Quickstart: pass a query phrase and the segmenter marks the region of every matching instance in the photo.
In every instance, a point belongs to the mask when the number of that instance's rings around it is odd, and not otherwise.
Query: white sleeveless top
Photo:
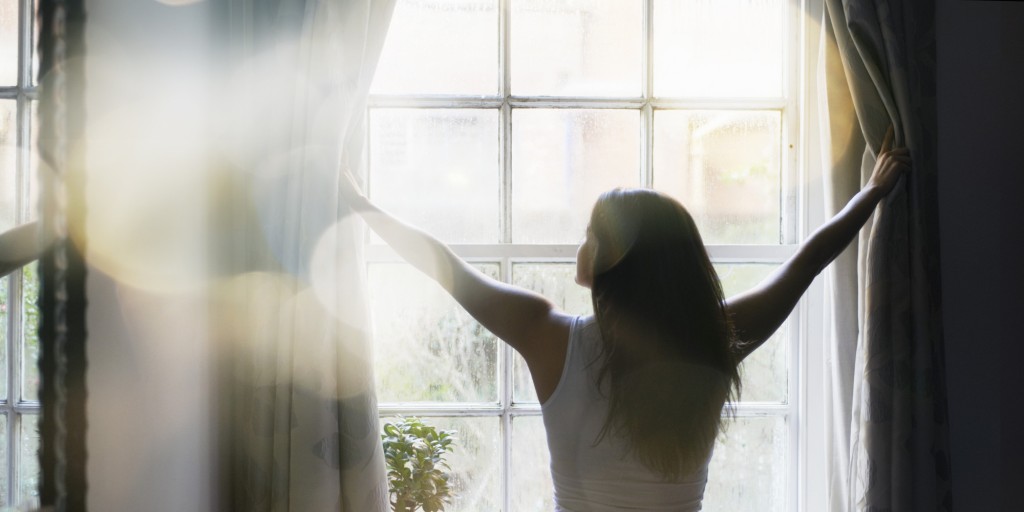
[[[608,402],[597,389],[597,364],[591,364],[600,350],[600,331],[593,316],[573,319],[562,376],[555,390],[542,406],[542,411],[550,453],[556,512],[606,512],[631,510],[687,512],[700,510],[707,477],[708,460],[700,471],[673,481],[667,481],[630,456],[625,440],[609,435],[594,445],[608,413]]]

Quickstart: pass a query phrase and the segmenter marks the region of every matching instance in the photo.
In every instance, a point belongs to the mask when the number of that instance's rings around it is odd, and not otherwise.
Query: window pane
[[[40,473],[38,454],[39,446],[38,415],[21,415],[21,456],[19,472],[20,483],[19,500],[20,505],[35,507],[39,505],[38,500],[39,493]]]
[[[783,73],[783,25],[786,2],[778,0],[654,0],[654,94],[659,97],[778,97],[782,95]]]
[[[549,300],[558,308],[568,313],[576,315],[592,315],[592,305],[590,297],[590,290],[575,283],[575,263],[517,263],[512,266],[512,280],[515,285],[538,292]],[[514,378],[514,402],[537,402],[538,398],[532,382],[532,378],[523,358],[516,352],[513,360]]]
[[[789,324],[787,320],[775,334],[744,361],[740,367],[743,387],[740,399],[745,402],[785,402],[787,398],[788,382],[787,345]],[[727,297],[749,290],[759,283],[776,268],[776,264],[716,264],[715,268],[722,282],[723,288]]]
[[[12,86],[17,85],[18,64],[18,46],[19,4],[18,0],[0,0],[0,64],[0,86]]]
[[[784,417],[745,417],[730,421],[726,430],[717,442],[709,470],[709,478],[705,492],[704,509],[710,511],[753,512],[785,511],[787,482],[787,436],[786,421]]]
[[[601,193],[617,186],[639,187],[639,110],[567,109],[518,109],[512,112],[512,240],[517,243],[576,243],[583,236],[593,204]]]
[[[466,109],[375,109],[371,112],[370,155],[370,194],[381,207],[450,243],[499,243],[499,203],[498,110]]]
[[[32,262],[22,268],[22,288],[23,292],[22,305],[22,335],[23,339],[22,354],[22,372],[23,400],[38,401],[39,377],[37,362],[39,357],[38,331],[40,316],[37,304],[39,288],[39,283],[36,263]]]
[[[498,0],[400,0],[396,5],[371,90],[373,94],[417,94],[496,95],[498,91]]]
[[[501,510],[501,443],[500,421],[499,417],[422,417],[423,422],[442,430],[454,430],[456,439],[446,458],[452,470],[452,474],[449,482],[454,494],[452,505],[445,508],[446,512],[497,512]],[[381,424],[393,418],[381,418]]]
[[[38,110],[39,101],[31,101],[31,111],[30,128],[31,132],[30,145],[30,165],[29,174],[26,178],[29,186],[27,206],[27,217],[24,221],[31,221],[40,219],[39,211],[40,177],[40,158],[39,151],[37,146],[39,121]]]
[[[590,290],[575,283],[576,267],[575,263],[515,263],[512,268],[512,282],[517,286],[532,290],[542,295],[552,302],[556,307],[567,313],[575,315],[588,315],[593,313]]]
[[[516,95],[569,96],[639,96],[641,92],[643,2],[615,0],[514,0],[511,5],[511,49],[512,93]]]
[[[7,342],[8,324],[9,318],[8,311],[9,307],[8,303],[9,295],[9,277],[0,278],[0,399],[8,399],[7,385],[8,365]]]
[[[547,511],[554,510],[553,493],[550,470],[550,458],[542,416],[515,416],[512,421],[511,485],[510,492],[512,511]]]
[[[17,108],[15,100],[0,100],[0,231],[5,231],[15,226],[15,217],[17,205],[17,180],[17,118],[16,114]]]
[[[700,228],[704,242],[708,244],[780,244],[780,178],[781,116],[778,111],[702,111],[658,110],[654,118],[654,188],[676,197],[691,212]]]
[[[462,401],[497,402],[497,379],[496,374],[498,351],[497,339],[475,321],[438,285],[407,264],[380,263],[369,265],[369,294],[375,337],[375,369],[378,397],[381,402],[416,401]],[[476,268],[493,277],[499,276],[498,264],[477,264]]]
[[[9,472],[7,451],[8,445],[8,418],[6,414],[0,414],[0,503],[7,504],[9,499],[8,486],[8,472]]]
[[[717,443],[709,471],[709,480],[705,494],[704,509],[712,511],[746,511],[783,510],[785,503],[787,436],[785,419],[781,417],[759,417],[755,418],[738,418],[732,421]],[[541,416],[520,416],[513,419],[512,480],[512,510],[551,510],[552,490],[549,473],[550,458]]]
[[[40,65],[39,50],[39,38],[41,31],[41,21],[39,16],[35,15],[38,11],[38,0],[33,3],[33,35],[32,40],[33,42],[31,51],[32,53],[32,58],[31,81],[33,85],[38,85],[38,76]]]

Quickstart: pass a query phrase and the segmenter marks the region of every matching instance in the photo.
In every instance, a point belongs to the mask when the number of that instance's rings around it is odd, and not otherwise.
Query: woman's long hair
[[[610,411],[596,443],[609,435],[624,437],[641,463],[669,480],[701,469],[710,454],[722,423],[723,406],[738,396],[740,385],[732,325],[726,313],[722,288],[691,215],[677,201],[657,192],[644,189],[615,189],[602,195],[593,209],[589,230],[596,247],[593,254],[592,303],[602,339],[602,348],[596,360],[599,389],[606,379]]]

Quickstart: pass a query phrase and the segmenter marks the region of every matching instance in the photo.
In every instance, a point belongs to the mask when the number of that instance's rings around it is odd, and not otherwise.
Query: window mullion
[[[528,261],[574,261],[579,244],[452,244],[448,246],[460,257],[470,261],[493,262],[505,258]],[[794,244],[788,245],[707,245],[707,251],[714,262],[728,263],[782,263],[795,254],[798,246]],[[399,262],[403,261],[393,249],[384,245],[367,245],[365,254],[367,262]]]
[[[500,174],[499,185],[500,189],[499,202],[500,211],[499,220],[502,244],[508,244],[512,242],[511,224],[512,208],[512,177],[511,132],[512,128],[511,107],[508,102],[503,102],[500,112],[499,143],[499,170]]]
[[[33,0],[19,0],[19,44],[18,79],[19,93],[32,85],[32,68],[33,24],[34,4]]]
[[[510,43],[510,0],[499,0],[499,54],[500,84],[499,91],[502,101],[500,108],[499,146],[500,182],[500,215],[501,241],[506,244],[511,243],[512,187],[511,148],[512,124],[510,59],[511,52]],[[510,511],[511,495],[511,455],[512,451],[511,430],[511,417],[509,413],[513,395],[512,350],[507,344],[499,342],[499,364],[501,420],[501,443],[502,448],[500,474],[501,510]],[[511,263],[509,257],[503,257],[500,268],[502,282],[511,282]]]
[[[653,117],[654,113],[653,108],[649,102],[644,105],[641,111],[640,133],[641,143],[640,181],[641,187],[649,188],[653,188],[653,143],[654,122]]]
[[[511,346],[499,341],[501,353],[500,378],[502,379],[500,389],[502,394],[501,399],[502,412],[501,423],[502,448],[503,452],[501,472],[502,482],[502,494],[503,510],[510,510],[511,496],[511,486],[512,428],[512,417],[510,413],[514,396],[514,385],[513,350]],[[502,258],[501,269],[501,276],[503,282],[512,283],[512,264],[510,258]]]
[[[503,408],[497,403],[490,404],[474,403],[409,403],[403,402],[391,403],[383,402],[378,404],[378,410],[379,416],[393,416],[397,415],[405,416],[440,417],[495,417],[503,414]]]
[[[641,112],[641,120],[640,131],[641,143],[640,182],[642,187],[653,188],[653,108],[650,101],[653,95],[653,0],[645,0],[644,5],[642,37],[644,38],[642,46],[642,55],[643,61],[641,82],[644,103]]]
[[[789,103],[789,98],[744,98],[740,97],[734,98],[723,97],[715,98],[668,98],[652,97],[650,101],[656,109],[716,110],[784,110]]]

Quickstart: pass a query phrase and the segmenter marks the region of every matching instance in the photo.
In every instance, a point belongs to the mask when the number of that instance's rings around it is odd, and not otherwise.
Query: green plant
[[[455,431],[439,430],[417,418],[398,418],[395,422],[384,422],[382,438],[387,467],[392,510],[396,512],[413,512],[420,506],[424,512],[442,511],[452,498],[452,491],[448,484],[450,468],[445,460],[446,453],[452,450]]]

